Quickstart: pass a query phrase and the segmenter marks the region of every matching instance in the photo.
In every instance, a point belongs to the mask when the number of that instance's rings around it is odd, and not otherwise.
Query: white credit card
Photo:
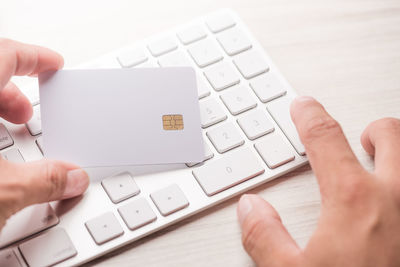
[[[111,69],[89,70],[63,70],[47,72],[39,75],[40,101],[43,141],[43,151],[46,158],[68,161],[84,167],[156,164],[199,162],[204,159],[204,149],[201,128],[199,106],[195,71],[188,67],[165,68]]]

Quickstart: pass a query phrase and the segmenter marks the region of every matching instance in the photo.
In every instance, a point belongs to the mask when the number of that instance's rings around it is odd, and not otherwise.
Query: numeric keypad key
[[[256,102],[250,94],[247,87],[243,86],[244,85],[240,85],[235,87],[228,90],[228,91],[221,95],[221,98],[224,103],[227,107],[231,113],[233,115],[237,115],[243,112],[253,108],[256,107],[257,103]]]
[[[215,90],[218,91],[222,90],[236,84],[240,82],[240,78],[239,77],[232,66],[226,62],[222,62],[208,68],[204,73],[204,74]]]
[[[214,146],[219,153],[223,153],[236,147],[240,146],[244,144],[244,141],[242,137],[239,133],[239,132],[233,124],[229,122],[222,125],[207,132],[207,135]]]
[[[286,94],[286,90],[283,85],[276,76],[276,75],[271,73],[268,73],[261,75],[251,80],[250,85],[253,90],[260,100],[264,103],[268,102],[274,99],[284,95]]]
[[[159,56],[174,50],[178,48],[178,45],[174,38],[170,37],[164,37],[166,38],[156,40],[149,44],[148,47],[148,48],[153,56]]]
[[[251,140],[254,140],[260,137],[273,131],[274,131],[274,127],[273,123],[269,120],[264,112],[260,110],[256,110],[244,116],[237,120],[239,125],[245,133],[247,137]]]
[[[253,78],[254,77],[269,70],[269,66],[268,65],[264,59],[261,54],[252,49],[250,50],[242,53],[238,55],[234,58],[234,63],[237,67],[243,76],[247,79]]]
[[[222,54],[215,43],[209,39],[205,39],[191,45],[188,50],[191,56],[199,67],[204,67],[219,61],[223,58]]]
[[[256,149],[269,167],[273,169],[291,161],[295,160],[295,157],[289,146],[285,143],[281,136],[276,133],[265,136],[260,142],[254,144]]]
[[[143,63],[149,59],[142,49],[130,49],[122,52],[120,54],[117,58],[121,66],[121,67],[128,68],[133,67],[142,63]]]
[[[193,170],[193,174],[206,194],[210,196],[214,195],[229,188],[263,173],[265,170],[260,163],[250,148],[243,148],[225,156],[208,164]]]
[[[182,30],[177,34],[182,43],[186,45],[194,42],[204,38],[208,35],[207,34],[203,27],[202,27],[199,25],[194,25]]]
[[[236,25],[236,23],[232,17],[228,14],[223,14],[219,15],[216,15],[211,17],[207,19],[206,23],[210,30],[214,33],[216,33],[224,30],[234,26]]]
[[[200,101],[199,106],[200,104],[200,111],[202,128],[206,128],[217,123],[227,119],[227,116],[222,109],[219,103],[214,99],[206,99],[208,100]]]
[[[225,51],[228,55],[232,56],[247,50],[251,48],[252,46],[251,42],[250,41],[244,33],[236,27],[229,29],[221,33],[217,36],[217,39]]]
[[[167,54],[159,58],[158,62],[161,67],[170,67],[187,66],[191,66],[191,62],[189,57],[184,53],[181,51],[177,50]]]
[[[291,118],[290,113],[290,105],[292,101],[291,97],[286,96],[277,99],[268,103],[267,102],[267,107],[268,111],[287,137],[298,153],[300,155],[305,155],[306,153],[305,148],[301,141],[295,126]]]

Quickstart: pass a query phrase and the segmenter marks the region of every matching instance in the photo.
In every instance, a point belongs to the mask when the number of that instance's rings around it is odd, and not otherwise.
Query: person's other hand
[[[85,191],[89,184],[89,179],[87,173],[75,165],[63,162],[44,160],[22,164],[12,163],[0,157],[0,230],[10,216],[23,208],[32,204],[45,202],[73,197],[81,194]],[[32,117],[32,107],[30,102],[10,80],[13,75],[17,75],[21,76],[26,75],[34,76],[43,71],[59,69],[63,67],[63,58],[58,54],[48,49],[38,46],[28,45],[5,39],[0,39],[0,117],[16,124],[21,124],[26,122]]]
[[[310,163],[319,183],[322,201],[321,214],[316,230],[304,249],[299,248],[283,225],[277,212],[271,205],[256,195],[242,195],[238,207],[238,215],[242,230],[242,242],[246,250],[258,266],[279,267],[318,267],[339,266],[363,267],[367,266],[376,267],[400,266],[400,158],[398,154],[400,150],[400,120],[391,118],[381,119],[370,124],[363,133],[361,141],[366,152],[375,157],[375,169],[373,173],[366,171],[360,164],[351,149],[339,125],[316,100],[310,97],[299,97],[291,105],[291,115],[307,153]]]

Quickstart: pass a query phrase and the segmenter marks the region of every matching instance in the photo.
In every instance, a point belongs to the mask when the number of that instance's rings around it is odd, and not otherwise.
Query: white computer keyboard
[[[218,203],[277,177],[307,163],[304,150],[289,115],[289,104],[296,94],[237,15],[229,10],[221,10],[134,45],[113,52],[80,67],[97,68],[192,66],[198,74],[198,91],[202,125],[206,149],[204,163],[195,163],[149,166],[113,167],[87,169],[92,183],[84,196],[65,201],[31,206],[14,215],[7,223],[0,235],[0,266],[68,266],[79,265],[143,237]],[[42,159],[39,102],[36,89],[29,96],[34,104],[34,118],[25,126],[13,125],[1,119],[0,127],[0,153],[10,161],[21,162]],[[117,134],[109,139],[118,142]]]

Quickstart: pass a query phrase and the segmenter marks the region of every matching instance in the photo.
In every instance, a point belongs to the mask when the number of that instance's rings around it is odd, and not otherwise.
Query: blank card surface
[[[200,116],[197,92],[196,77],[193,69],[186,67],[176,67],[174,68],[114,69],[94,70],[63,70],[42,73],[39,77],[40,104],[43,138],[43,150],[45,157],[72,162],[84,167],[156,164],[197,162],[203,161],[204,151],[200,120]]]

